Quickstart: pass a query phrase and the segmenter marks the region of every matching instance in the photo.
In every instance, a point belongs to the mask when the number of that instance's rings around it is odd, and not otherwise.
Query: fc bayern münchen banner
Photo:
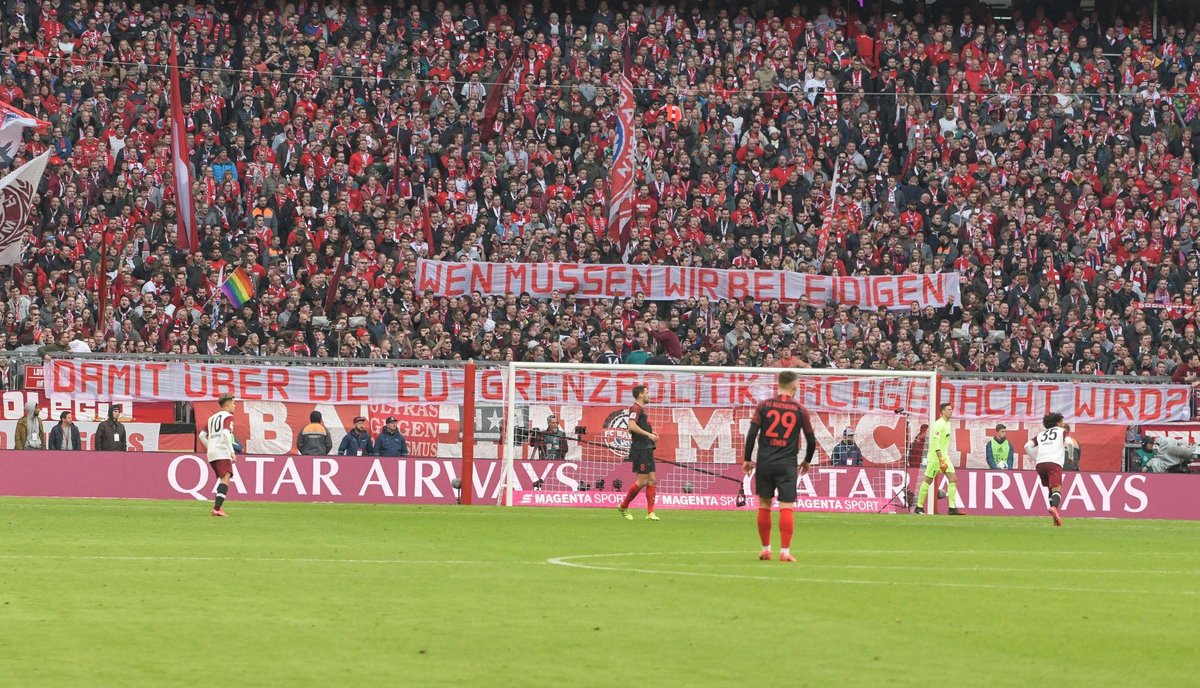
[[[792,303],[806,297],[813,306],[841,304],[870,309],[908,310],[912,305],[941,307],[960,303],[960,277],[957,273],[913,274],[855,277],[839,277],[771,270],[728,270],[692,267],[556,263],[521,264],[419,260],[416,286],[419,291],[430,290],[437,296],[459,297],[478,292],[484,295],[529,294],[537,298],[548,298],[555,292],[574,295],[582,299],[632,297],[640,293],[650,300],[669,301],[706,297],[711,300],[752,298],[758,301],[779,300]]]
[[[624,55],[624,67],[619,84],[616,133],[613,151],[607,227],[609,238],[624,247],[628,244],[633,213],[634,183],[634,153],[636,146],[634,119],[635,106],[632,82],[629,75],[631,62],[629,44],[627,38]]]

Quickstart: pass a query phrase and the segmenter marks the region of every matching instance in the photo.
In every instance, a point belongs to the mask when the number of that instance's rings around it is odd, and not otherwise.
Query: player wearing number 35
[[[799,475],[807,474],[816,448],[815,436],[808,413],[796,399],[797,375],[789,370],[778,375],[778,395],[763,401],[756,407],[745,441],[743,469],[746,476],[755,471],[755,489],[759,504],[757,522],[762,549],[759,556],[760,560],[771,559],[772,500],[778,494],[780,516],[781,562],[795,562],[789,548],[794,529],[793,508],[797,492],[799,444],[802,432],[806,444],[804,461],[799,467]],[[756,441],[758,445],[758,459],[757,472],[754,456]]]
[[[1043,418],[1044,430],[1028,440],[1025,446],[1026,453],[1036,461],[1036,469],[1042,485],[1049,490],[1049,511],[1055,526],[1062,526],[1061,514],[1060,514],[1062,475],[1067,445],[1077,446],[1077,442],[1072,438],[1067,438],[1067,426],[1061,413],[1051,413]]]

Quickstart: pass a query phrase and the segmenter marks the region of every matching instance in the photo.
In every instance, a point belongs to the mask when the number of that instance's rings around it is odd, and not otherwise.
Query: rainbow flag
[[[228,297],[235,307],[241,307],[254,297],[254,285],[252,280],[240,266],[233,271],[230,275],[221,285],[221,291]]]

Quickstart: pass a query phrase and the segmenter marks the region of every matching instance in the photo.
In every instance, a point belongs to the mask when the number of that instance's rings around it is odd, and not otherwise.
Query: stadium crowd
[[[1106,20],[1049,7],[998,21],[976,11],[899,15],[816,5],[750,14],[746,8],[697,9],[695,5],[589,2],[503,4],[426,2],[400,10],[367,2],[200,4],[9,0],[5,5],[0,99],[52,124],[28,133],[14,165],[52,147],[25,259],[11,269],[0,311],[6,349],[382,358],[674,362],[686,364],[871,367],[1148,375],[1200,381],[1197,158],[1200,154],[1200,25],[1163,18],[1156,37],[1143,4]],[[565,293],[542,303],[521,295],[441,299],[413,290],[417,256],[447,260],[620,262],[774,269],[846,275],[957,271],[963,276],[963,307],[886,312],[780,303],[622,300],[587,303]],[[635,226],[626,249],[605,235],[608,168],[615,135],[615,92],[627,36],[632,45],[637,127]],[[177,250],[166,68],[170,36],[178,37],[203,254]],[[238,309],[219,294],[217,279],[239,265],[256,281],[255,299]],[[502,89],[494,119],[485,110],[492,89]],[[104,314],[96,313],[101,284],[111,291]],[[822,225],[829,231],[829,250],[816,254]],[[513,50],[520,54],[510,79],[502,74]]]

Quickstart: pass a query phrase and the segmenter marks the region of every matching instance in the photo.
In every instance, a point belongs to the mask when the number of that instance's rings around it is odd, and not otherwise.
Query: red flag
[[[431,215],[431,201],[429,193],[429,180],[425,181],[422,208],[422,227],[424,239],[431,253],[434,247],[433,230]]]
[[[195,222],[192,192],[192,175],[190,165],[190,148],[187,138],[186,122],[184,118],[181,94],[176,43],[173,34],[170,38],[171,45],[169,62],[171,126],[172,157],[178,217],[177,247],[190,253],[200,251],[200,245]]]
[[[521,46],[514,40],[512,55],[493,85],[484,106],[484,116],[481,125],[480,137],[483,142],[489,141],[495,134],[494,128],[495,119],[500,107],[504,93],[512,78],[513,73],[521,55]]]
[[[50,156],[50,149],[0,179],[0,265],[13,265],[21,261],[24,244],[30,233],[29,219],[34,209],[34,198]]]
[[[107,323],[105,316],[108,297],[108,277],[106,267],[108,252],[108,241],[104,240],[103,234],[101,234],[101,248],[99,264],[99,274],[97,277],[97,297],[98,305],[96,323],[100,332],[104,334]]]
[[[333,312],[341,280],[347,264],[350,258],[349,240],[347,239],[342,242],[345,249],[335,269],[326,299],[325,304],[325,315],[332,320],[335,319]]]
[[[401,119],[397,118],[396,125],[395,155],[392,168],[392,179],[389,185],[389,192],[387,196],[388,200],[390,200],[399,193],[400,176],[402,167],[401,162],[402,158],[401,149],[400,123]]]
[[[618,241],[624,250],[629,241],[633,214],[634,180],[634,154],[636,146],[634,126],[634,100],[632,83],[629,77],[630,57],[629,41],[627,37],[624,54],[624,66],[621,78],[618,99],[616,137],[614,144],[609,190],[609,203],[607,229],[610,239]]]

